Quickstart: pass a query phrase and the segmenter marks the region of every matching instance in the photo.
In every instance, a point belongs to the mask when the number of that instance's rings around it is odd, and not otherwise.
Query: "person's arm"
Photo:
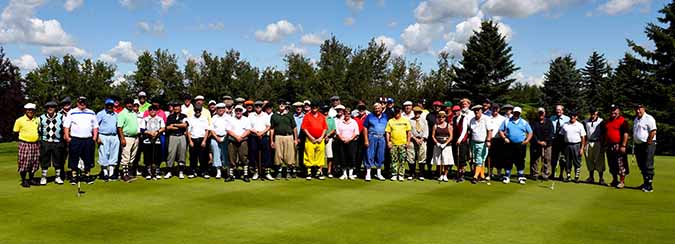
[[[648,125],[649,133],[648,138],[646,142],[646,143],[650,145],[653,144],[653,140],[656,135],[657,127],[655,120],[652,118],[648,121]]]
[[[120,126],[118,124],[117,131],[118,137],[120,141],[120,145],[123,147],[126,146],[126,140],[125,140],[122,127],[118,127]]]
[[[445,144],[443,144],[443,147],[445,147],[452,143],[451,142],[453,137],[453,126],[449,123],[447,123],[448,133],[449,131],[449,137]]]
[[[435,144],[440,146],[440,144],[436,138],[435,135],[436,129],[436,125],[434,125],[433,129],[431,131],[431,138]],[[430,149],[429,149],[427,150],[432,150]]]
[[[303,129],[304,132],[308,139],[313,142],[317,140],[311,135],[307,129]]]
[[[296,145],[299,144],[298,131],[299,130],[295,127],[294,126],[293,131],[294,142]]]
[[[468,130],[468,125],[466,119],[467,119],[466,116],[461,120],[463,120],[461,125],[462,127],[462,129],[456,143],[458,145],[462,142],[464,137],[465,137]]]
[[[390,148],[394,147],[393,146],[390,139],[390,133],[391,132],[387,131],[385,133],[385,139],[387,142],[388,147]]]
[[[623,124],[622,124],[620,129],[622,133],[622,138],[620,147],[620,151],[623,155],[624,154],[626,153],[627,143],[628,145],[629,131],[628,124],[625,120]]]
[[[366,147],[370,146],[369,145],[368,130],[367,127],[364,126],[363,130],[363,134],[362,132],[364,139],[364,146]]]
[[[586,137],[585,135],[581,137],[581,144],[580,148],[579,155],[583,155],[583,152],[586,145]]]
[[[270,147],[274,149],[275,148],[275,144],[274,140],[276,139],[274,139],[275,129],[273,128],[269,130],[270,134]]]
[[[98,133],[99,129],[98,128],[94,128],[92,132],[93,137],[92,139],[95,143],[98,139]]]
[[[411,135],[412,135],[410,130],[408,130],[406,134],[406,145],[405,143],[404,148],[407,148],[411,141]]]
[[[190,147],[194,147],[194,146],[191,135],[192,134],[189,129],[188,131],[187,129],[186,134],[186,135],[188,139],[188,143]]]
[[[532,129],[531,128],[529,124],[526,124],[526,139],[521,143],[524,145],[528,144],[531,139],[533,135]],[[522,121],[526,123],[528,123],[524,121],[524,120]]]
[[[488,148],[491,147],[491,140],[492,136],[491,138],[492,130],[489,128],[487,128],[487,134],[485,140],[485,142]]]
[[[209,137],[209,130],[207,129],[205,129],[205,135],[202,140],[201,145],[202,148],[205,148],[206,147],[206,143]]]

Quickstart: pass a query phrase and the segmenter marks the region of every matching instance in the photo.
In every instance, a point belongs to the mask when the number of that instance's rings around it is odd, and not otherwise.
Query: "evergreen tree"
[[[176,55],[170,53],[166,50],[157,49],[154,53],[154,56],[152,62],[152,71],[153,82],[158,82],[156,84],[159,89],[158,93],[147,93],[151,96],[163,96],[169,99],[178,99],[186,87],[183,81],[183,75],[178,67]]]
[[[285,75],[287,84],[286,86],[288,93],[287,95],[289,100],[298,101],[308,99],[326,99],[317,93],[319,86],[316,81],[316,70],[308,58],[306,58],[300,54],[287,54],[284,59],[287,67]]]
[[[607,106],[607,104],[602,104],[602,95],[603,89],[601,89],[602,84],[606,84],[610,78],[611,72],[611,68],[602,54],[600,54],[594,51],[588,60],[585,67],[581,71],[582,77],[581,82],[582,80],[583,98],[584,98],[583,103],[584,107],[588,108],[590,107]]]
[[[335,36],[332,36],[332,38],[324,41],[324,42],[320,47],[320,59],[318,63],[317,80],[319,89],[315,91],[325,98],[334,95],[346,95],[345,87],[342,87],[345,83],[347,75],[347,70],[349,63],[349,58],[353,50],[337,40]]]
[[[422,91],[422,96],[427,99],[432,100],[441,100],[439,101],[450,100],[450,96],[457,96],[459,93],[455,87],[457,77],[455,73],[455,70],[450,63],[450,55],[446,52],[440,52],[437,62],[438,69],[431,71],[424,81]]]
[[[4,48],[0,47],[0,113],[4,115],[0,117],[0,141],[8,140],[14,137],[12,130],[15,119],[21,116],[22,112],[22,107],[25,103],[23,89],[24,85],[21,76],[19,68],[13,64],[9,59],[5,57]]]
[[[578,109],[578,104],[580,104],[582,97],[580,86],[581,79],[581,75],[579,71],[576,67],[576,61],[569,55],[557,58],[550,63],[549,69],[545,75],[544,86],[542,90],[544,94],[544,104],[549,108],[551,108],[557,104],[561,104],[571,109]]]
[[[141,91],[145,92],[150,96],[154,96],[161,95],[163,91],[162,81],[158,80],[154,72],[154,60],[153,56],[150,52],[146,51],[139,55],[136,64],[136,70],[133,74],[128,76],[128,84],[132,90],[132,94],[124,94],[121,98],[128,97],[132,97],[134,93]]]
[[[457,88],[470,98],[475,98],[488,97],[494,100],[499,100],[507,93],[508,89],[515,79],[510,78],[513,73],[520,69],[513,64],[512,57],[511,48],[506,41],[506,38],[500,34],[497,23],[490,20],[482,22],[481,29],[473,34],[470,38],[465,50],[461,53],[463,57],[457,66],[452,66],[457,76],[456,84]]]

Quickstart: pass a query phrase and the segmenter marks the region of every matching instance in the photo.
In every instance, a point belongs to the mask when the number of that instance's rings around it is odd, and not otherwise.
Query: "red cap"
[[[452,108],[452,111],[460,111],[461,109],[458,105],[454,105]]]
[[[439,101],[434,101],[432,104],[432,106],[443,106],[443,104]]]

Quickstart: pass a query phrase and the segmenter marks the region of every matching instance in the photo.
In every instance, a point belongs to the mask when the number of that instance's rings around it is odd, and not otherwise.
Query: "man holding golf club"
[[[64,120],[64,138],[69,144],[69,156],[68,165],[72,173],[71,184],[74,185],[78,184],[81,176],[78,165],[81,159],[83,163],[84,179],[87,184],[93,184],[94,180],[89,175],[90,170],[94,165],[94,144],[98,138],[98,125],[95,112],[87,108],[87,98],[81,95],[77,100],[77,106],[70,110]]]
[[[156,180],[161,179],[159,168],[162,161],[162,144],[159,136],[165,131],[165,122],[158,114],[159,107],[152,105],[148,108],[149,116],[144,118],[140,126],[143,136],[143,140],[142,145],[144,157],[144,163],[147,169],[147,173],[146,180],[154,179]]]

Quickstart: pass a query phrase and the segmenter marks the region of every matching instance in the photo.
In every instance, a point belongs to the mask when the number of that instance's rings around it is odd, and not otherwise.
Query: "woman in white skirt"
[[[443,111],[438,112],[436,124],[433,126],[432,133],[432,138],[435,145],[433,150],[433,154],[432,163],[436,165],[439,170],[440,175],[438,179],[440,181],[448,182],[447,174],[451,165],[454,165],[454,159],[453,159],[451,143],[450,143],[452,136],[452,127],[446,120],[446,113]]]

